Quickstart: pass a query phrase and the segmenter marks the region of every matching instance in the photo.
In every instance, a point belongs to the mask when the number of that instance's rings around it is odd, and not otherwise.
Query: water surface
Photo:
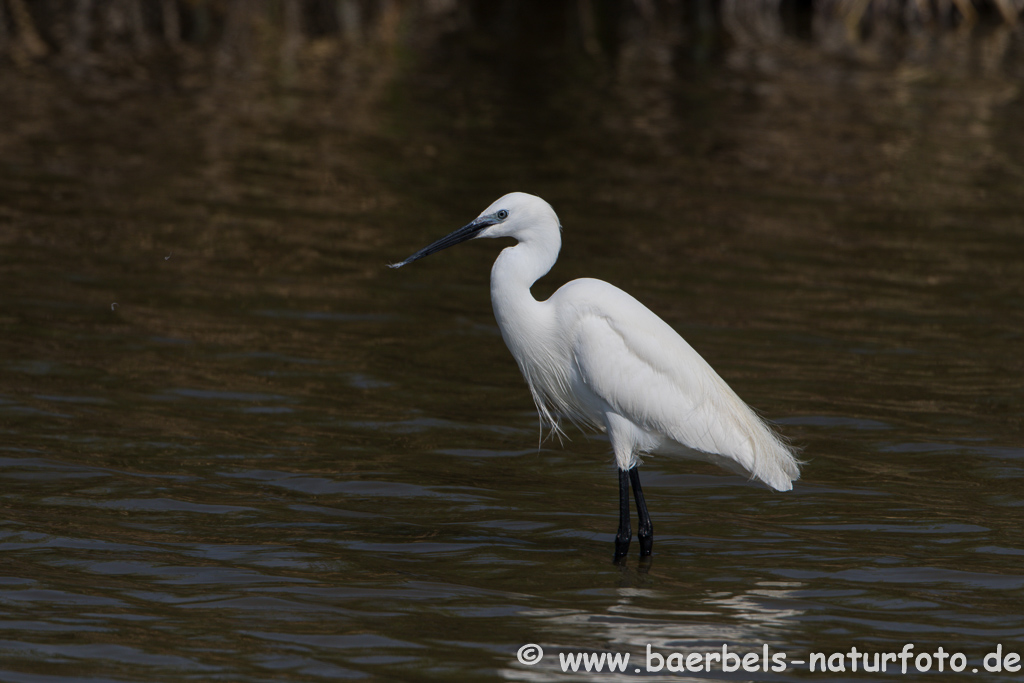
[[[417,36],[399,14],[360,54],[324,55],[308,44],[295,73],[185,70],[173,88],[74,80],[60,69],[9,67],[0,78],[6,132],[0,134],[0,553],[0,679],[14,681],[425,679],[564,680],[557,653],[627,652],[642,669],[646,652],[773,651],[803,661],[813,652],[962,651],[974,669],[995,646],[1024,654],[1024,450],[1022,446],[1024,284],[1024,100],[1014,71],[946,60],[869,64],[834,57],[805,42],[753,45],[734,39],[716,60],[664,59],[657,41],[626,35],[615,59],[586,58],[545,34],[521,52],[458,32]],[[514,189],[540,194],[553,204],[565,227],[562,260],[533,290],[542,298],[572,277],[596,276],[628,290],[680,331],[735,389],[803,450],[804,477],[784,495],[701,463],[650,456],[641,471],[657,535],[653,560],[611,563],[617,508],[616,477],[606,438],[569,430],[570,441],[538,443],[538,417],[490,313],[487,278],[499,244],[474,242],[394,272],[384,267],[473,218],[495,198]],[[803,680],[808,667],[793,664],[786,672],[746,674],[756,680]],[[526,642],[544,647],[545,661],[528,668],[515,655]],[[836,680],[879,680],[861,669],[829,675]]]

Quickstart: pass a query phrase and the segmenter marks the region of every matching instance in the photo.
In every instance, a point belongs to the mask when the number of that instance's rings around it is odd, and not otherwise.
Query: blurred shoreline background
[[[0,53],[19,67],[42,63],[63,68],[75,79],[98,67],[140,79],[145,73],[158,78],[175,57],[184,63],[198,51],[207,51],[221,75],[234,63],[236,76],[247,75],[273,62],[286,82],[301,61],[342,61],[370,43],[427,46],[458,34],[478,36],[480,44],[514,38],[563,44],[564,50],[616,62],[621,53],[639,49],[660,53],[671,62],[685,54],[697,63],[742,45],[780,46],[792,41],[815,46],[825,53],[877,64],[905,61],[971,64],[987,71],[1005,66],[1021,51],[1018,23],[1024,16],[1024,1],[1015,0],[560,0],[551,3],[532,0],[151,0],[5,0],[0,5]],[[957,46],[971,46],[966,54],[955,54]]]
[[[403,0],[3,0],[0,4],[0,99],[9,125],[0,134],[0,152],[14,154],[55,116],[69,115],[76,102],[126,106],[129,97],[197,115],[195,136],[172,133],[177,145],[202,145],[207,176],[225,172],[238,127],[312,122],[368,140],[393,142],[413,128],[439,139],[415,144],[409,164],[428,164],[444,145],[445,130],[479,130],[542,112],[560,132],[601,138],[603,131],[633,135],[651,144],[645,153],[668,155],[703,145],[710,153],[742,154],[749,169],[779,159],[768,138],[795,151],[806,145],[800,136],[844,136],[836,118],[884,119],[870,108],[898,108],[903,130],[880,132],[882,155],[895,162],[910,152],[911,139],[943,129],[983,141],[1005,104],[1016,99],[1024,72],[1024,0],[561,0],[555,1]],[[751,115],[697,141],[680,130],[713,101],[731,98],[731,108]],[[921,102],[922,92],[935,83],[951,83],[963,95],[959,102]],[[792,120],[817,119],[787,129],[756,119],[769,111]],[[318,182],[335,182],[342,169],[334,170],[326,142]],[[411,113],[425,103],[437,111],[437,121]],[[861,91],[862,97],[831,102],[841,89]],[[341,182],[335,189],[365,198],[368,194]],[[846,164],[829,161],[831,175],[842,174]],[[801,170],[817,180],[820,167]]]

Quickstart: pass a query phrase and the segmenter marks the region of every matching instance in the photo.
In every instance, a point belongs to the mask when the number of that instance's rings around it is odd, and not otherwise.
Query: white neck
[[[551,269],[556,261],[561,244],[560,230],[533,230],[516,245],[503,250],[494,263],[491,273],[491,294],[495,317],[507,346],[522,366],[524,352],[531,347],[535,348],[524,335],[546,331],[548,315],[542,303],[537,301],[530,291],[530,287]]]

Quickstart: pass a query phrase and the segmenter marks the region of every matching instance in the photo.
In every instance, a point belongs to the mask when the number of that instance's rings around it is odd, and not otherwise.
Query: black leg
[[[632,534],[631,530],[629,508],[629,494],[630,474],[626,471],[618,469],[619,479],[620,515],[619,528],[615,540],[615,559],[618,560],[625,556],[628,552]]]
[[[631,481],[638,514],[638,535],[641,551],[641,557],[651,556],[653,546],[653,526],[647,509],[640,482],[638,468],[634,467],[628,471],[629,479]]]

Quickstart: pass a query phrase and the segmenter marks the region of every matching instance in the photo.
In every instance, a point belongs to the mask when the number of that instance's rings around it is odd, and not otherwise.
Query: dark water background
[[[609,26],[588,15],[435,2],[383,4],[340,37],[290,33],[258,12],[228,12],[218,40],[131,51],[132,33],[110,29],[99,58],[50,51],[13,50],[0,69],[0,675],[2,681],[313,680],[331,679],[570,680],[558,667],[557,652],[628,652],[640,668],[648,643],[659,653],[770,648],[804,661],[809,652],[962,651],[974,669],[995,646],[1024,654],[1024,124],[1024,42],[1020,27],[942,28],[890,42],[835,45],[768,16],[722,16],[703,33],[699,11],[670,24],[631,9]],[[396,272],[383,267],[470,220],[497,196],[517,189],[551,201],[565,226],[563,257],[534,291],[541,298],[575,276],[603,278],[631,292],[681,332],[737,391],[803,449],[804,477],[784,495],[703,464],[652,456],[642,470],[657,537],[653,562],[611,563],[617,508],[616,478],[606,439],[570,431],[571,442],[538,444],[538,418],[491,315],[487,279],[498,244],[473,242]],[[524,643],[542,644],[548,656],[534,668],[517,663]],[[806,665],[747,678],[803,681]],[[851,682],[893,677],[850,670],[818,677]]]

